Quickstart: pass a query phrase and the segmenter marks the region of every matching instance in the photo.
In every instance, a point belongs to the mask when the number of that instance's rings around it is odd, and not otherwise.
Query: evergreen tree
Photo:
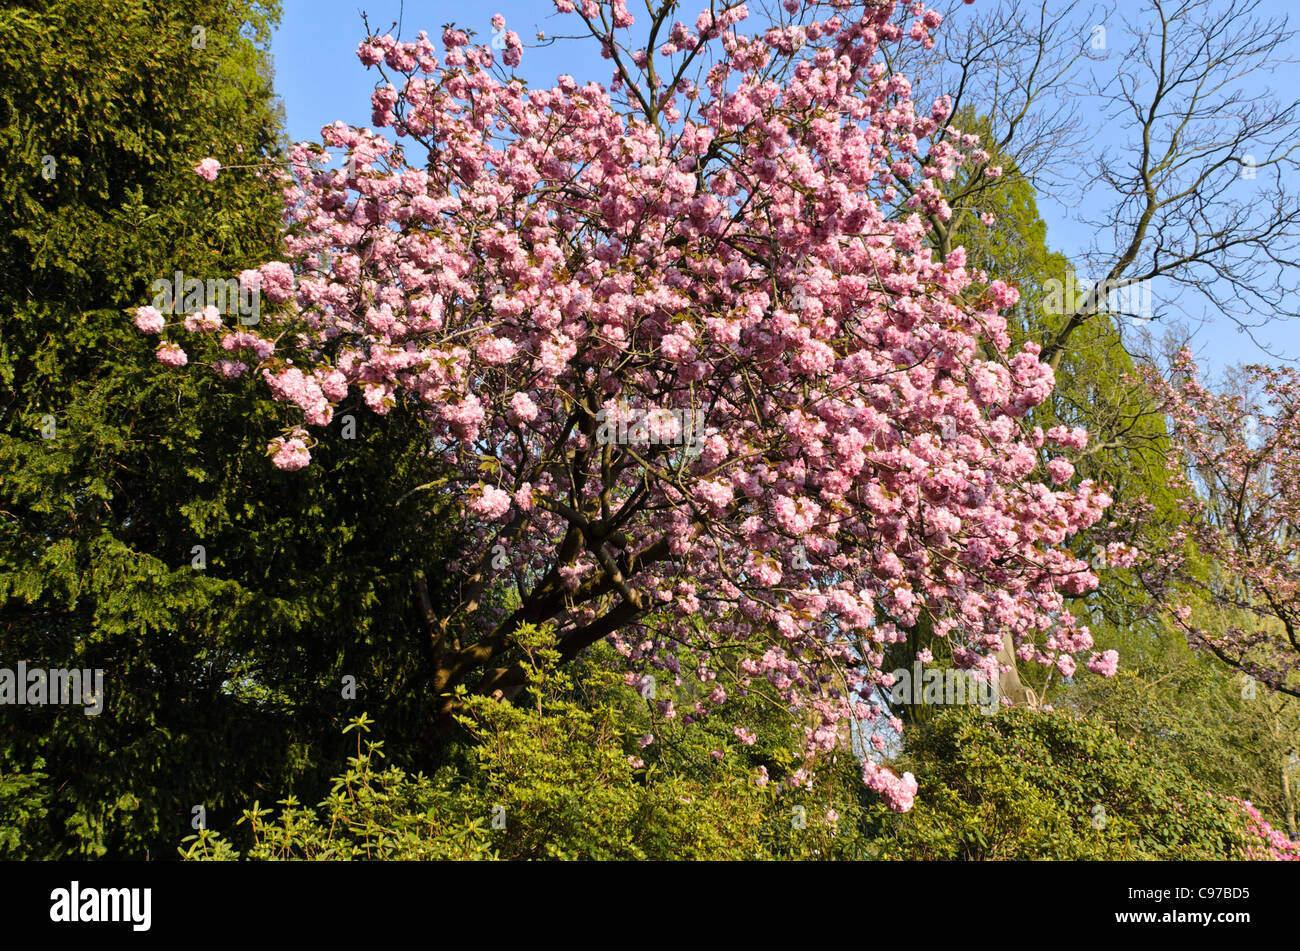
[[[424,722],[421,664],[428,652],[415,572],[435,578],[448,527],[425,498],[400,499],[399,489],[429,480],[419,427],[400,407],[383,420],[356,411],[354,432],[344,417],[316,452],[323,464],[310,473],[282,474],[258,451],[283,427],[284,413],[257,379],[234,385],[206,373],[177,375],[160,366],[126,310],[152,298],[155,279],[222,279],[266,259],[281,226],[277,189],[259,169],[281,160],[282,135],[266,49],[279,5],[242,0],[53,0],[7,5],[0,12],[0,217],[15,224],[0,234],[0,667],[103,669],[103,713],[85,716],[80,705],[0,706],[0,854],[11,856],[165,856],[200,817],[218,822],[244,789],[320,783],[342,750],[339,729],[365,703],[391,738],[416,755]],[[226,187],[217,188],[195,176],[195,163],[209,155],[221,160]]]

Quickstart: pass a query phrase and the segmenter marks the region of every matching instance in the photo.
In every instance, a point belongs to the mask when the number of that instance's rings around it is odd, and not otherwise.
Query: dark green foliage
[[[0,859],[24,856],[29,850],[23,843],[33,841],[47,812],[45,803],[48,794],[44,792],[44,781],[49,778],[43,773],[0,772]],[[32,765],[38,769],[44,764],[39,759]]]
[[[227,166],[256,161],[278,146],[281,133],[271,97],[269,62],[264,53],[279,4],[247,0],[129,0],[110,4],[95,0],[6,3],[0,13],[1,60],[0,133],[4,157],[0,177],[0,215],[10,224],[0,241],[0,293],[7,302],[55,302],[71,311],[140,303],[151,280],[174,265],[198,276],[221,276],[222,265],[247,262],[270,246],[277,224],[273,197],[266,189],[199,187],[191,169],[202,156],[215,155]],[[53,161],[53,175],[43,174],[47,154]],[[46,334],[67,325],[45,323]]]
[[[198,279],[223,278],[273,257],[279,223],[279,195],[254,169],[227,167],[216,185],[197,179],[192,167],[209,154],[228,166],[277,161],[280,133],[264,49],[278,8],[274,3],[63,0],[0,9],[0,118],[0,216],[16,225],[0,235],[0,666],[103,668],[107,707],[97,718],[71,706],[0,706],[0,774],[38,780],[21,793],[41,803],[4,841],[20,857],[170,855],[201,804],[210,823],[235,814],[245,790],[319,784],[343,752],[338,730],[362,702],[416,756],[427,716],[422,685],[427,649],[412,578],[418,568],[435,578],[450,528],[419,495],[397,504],[402,492],[429,479],[420,423],[400,408],[382,419],[354,406],[356,439],[344,440],[337,422],[314,450],[318,464],[306,472],[280,473],[269,464],[264,447],[291,417],[258,380],[222,381],[201,367],[170,371],[154,361],[153,343],[133,328],[128,308],[151,301],[150,282],[179,269]],[[40,175],[43,154],[57,157],[53,179]],[[343,698],[345,675],[356,678],[356,701]],[[205,26],[204,48],[194,49],[194,24]]]

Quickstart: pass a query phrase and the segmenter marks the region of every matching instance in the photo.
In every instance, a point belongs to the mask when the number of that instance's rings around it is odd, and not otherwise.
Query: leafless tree
[[[1297,318],[1297,241],[1300,236],[1300,195],[1293,180],[1300,154],[1300,100],[1279,94],[1289,86],[1299,89],[1291,48],[1296,36],[1285,17],[1262,16],[1263,0],[1146,0],[1119,16],[1101,8],[1043,0],[1007,0],[979,11],[954,3],[934,49],[905,64],[925,94],[950,94],[956,107],[972,106],[988,117],[996,149],[1036,190],[1071,201],[1094,238],[1074,263],[1097,282],[1043,343],[1045,357],[1056,365],[1077,329],[1105,309],[1107,292],[1146,282],[1159,283],[1164,313],[1225,315],[1248,333],[1269,322]],[[981,191],[998,185],[973,173],[948,195],[956,224],[977,205]]]
[[[1260,0],[1148,0],[1142,15],[1125,22],[1133,40],[1120,59],[1113,79],[1095,84],[1095,94],[1108,104],[1106,122],[1119,123],[1126,135],[1125,148],[1097,155],[1081,208],[1102,211],[1082,219],[1095,228],[1097,239],[1085,255],[1085,265],[1115,285],[1161,280],[1182,308],[1190,296],[1249,330],[1268,321],[1297,317],[1297,238],[1300,233],[1300,197],[1293,182],[1300,150],[1300,99],[1281,99],[1262,87],[1284,67],[1296,35],[1284,18],[1261,19]],[[1073,330],[1092,313],[1083,305],[1044,348],[1050,357],[1063,348]]]
[[[952,236],[975,210],[985,192],[1025,179],[1039,195],[1065,195],[1082,184],[1078,156],[1088,149],[1089,133],[1082,108],[1086,95],[1087,64],[1104,58],[1106,7],[1081,0],[1044,0],[1034,3],[1010,2],[972,6],[951,0],[931,51],[914,44],[889,48],[888,67],[912,79],[920,102],[949,95],[952,111],[940,128],[945,134],[956,122],[962,131],[978,131],[967,124],[976,115],[993,163],[1004,163],[1006,175],[994,180],[982,174],[990,162],[980,163],[945,191],[954,216],[948,221],[932,220],[940,255],[950,253]],[[906,4],[899,7],[900,27],[912,16]]]

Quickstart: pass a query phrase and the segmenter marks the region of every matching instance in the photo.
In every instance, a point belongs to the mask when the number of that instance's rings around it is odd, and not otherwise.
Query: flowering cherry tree
[[[1183,350],[1176,358],[1172,383],[1150,372],[1147,377],[1173,423],[1174,446],[1170,461],[1184,489],[1185,522],[1163,550],[1148,553],[1142,564],[1143,576],[1192,643],[1275,690],[1300,697],[1296,673],[1300,668],[1300,374],[1293,369],[1258,366],[1246,368],[1246,390],[1258,389],[1263,398],[1255,402],[1242,394],[1213,394],[1199,379],[1190,352]],[[1229,620],[1221,627],[1209,623],[1178,595],[1178,591],[1197,593]]]
[[[400,142],[339,123],[322,129],[323,145],[348,150],[344,169],[330,168],[321,145],[296,145],[282,183],[288,224],[282,258],[240,275],[278,308],[255,333],[191,320],[184,345],[227,377],[255,371],[302,418],[270,447],[276,467],[299,470],[339,402],[356,393],[380,416],[401,402],[424,415],[443,478],[424,490],[456,493],[469,531],[453,572],[460,600],[432,622],[435,688],[451,708],[457,686],[509,697],[526,682],[513,638],[522,623],[554,623],[563,660],[606,637],[628,661],[628,683],[676,682],[688,671],[713,689],[680,711],[684,720],[705,716],[733,690],[766,690],[804,717],[809,758],[845,742],[849,724],[882,718],[883,649],[925,618],[958,665],[997,674],[996,651],[1011,642],[1022,660],[1114,673],[1063,600],[1096,587],[1096,576],[1064,546],[1069,535],[1096,522],[1110,500],[1100,487],[1075,479],[1068,454],[1087,442],[1082,429],[1029,430],[1022,417],[1051,393],[1054,375],[1032,343],[1013,353],[1000,311],[1017,301],[1015,289],[967,272],[961,248],[939,261],[929,248],[926,218],[948,216],[938,183],[968,161],[979,143],[955,129],[934,137],[949,104],[915,105],[907,78],[890,74],[878,55],[882,44],[927,43],[942,17],[916,3],[910,32],[891,24],[894,2],[785,4],[786,18],[747,36],[743,3],[671,24],[668,3],[640,27],[624,2],[557,2],[613,63],[609,86],[561,76],[551,88],[529,88],[505,71],[519,63],[523,43],[510,31],[497,51],[450,27],[440,41],[367,37],[357,55],[382,76],[372,96],[373,121]],[[910,807],[916,784],[867,759],[863,780],[899,811]],[[144,332],[175,333],[148,307],[136,316]],[[187,354],[168,340],[158,359],[180,366]],[[1061,451],[1040,471],[1038,449]],[[676,716],[675,699],[661,698],[661,714]]]

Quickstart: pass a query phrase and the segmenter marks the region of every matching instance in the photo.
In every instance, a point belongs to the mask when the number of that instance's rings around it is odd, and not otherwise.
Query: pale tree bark
[[[1291,772],[1295,765],[1291,759],[1297,752],[1297,747],[1293,744],[1283,743],[1279,759],[1279,775],[1285,821],[1288,835],[1293,840],[1300,837],[1297,828],[1295,799],[1292,785]],[[1281,714],[1287,698],[1278,695],[1272,709],[1272,724],[1275,737],[1282,739],[1285,728]]]
[[[1281,774],[1281,784],[1285,808],[1285,815],[1288,834],[1293,840],[1299,837],[1297,832],[1295,804],[1291,786],[1290,773],[1291,764],[1289,756],[1295,753],[1294,748],[1283,754],[1280,770]]]
[[[1003,666],[1004,670],[999,680],[999,696],[1007,698],[1013,706],[1025,706],[1036,707],[1039,703],[1039,699],[1035,691],[1023,683],[1019,675],[1013,642],[1009,633],[1003,633],[1003,645],[996,655],[999,664]]]

